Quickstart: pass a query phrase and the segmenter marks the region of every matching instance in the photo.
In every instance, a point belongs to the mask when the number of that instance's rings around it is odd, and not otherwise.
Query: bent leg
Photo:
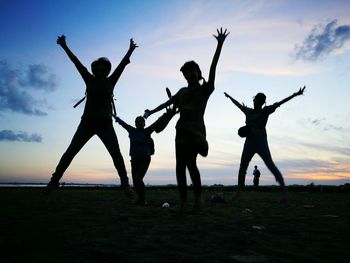
[[[193,149],[189,149],[185,152],[187,153],[185,157],[186,159],[186,165],[189,171],[193,186],[195,197],[195,207],[200,208],[202,204],[201,195],[202,190],[201,187],[201,180],[200,173],[198,169],[196,161],[198,154],[197,152],[192,150]]]

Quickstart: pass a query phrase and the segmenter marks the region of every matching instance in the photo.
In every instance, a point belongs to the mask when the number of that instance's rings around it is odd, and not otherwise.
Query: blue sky
[[[84,104],[73,110],[73,106],[84,94],[84,83],[76,70],[56,41],[58,35],[66,35],[68,45],[87,68],[95,58],[106,56],[115,67],[128,49],[129,40],[132,36],[139,46],[135,51],[115,90],[118,115],[132,125],[136,116],[141,115],[146,108],[152,108],[166,100],[165,86],[174,93],[186,84],[179,69],[185,61],[196,60],[206,78],[217,42],[212,36],[218,27],[227,28],[231,32],[224,45],[217,69],[216,88],[208,103],[205,118],[210,149],[208,158],[199,157],[198,162],[204,184],[236,184],[240,158],[244,140],[237,136],[236,130],[244,124],[244,116],[222,93],[227,92],[239,101],[252,106],[252,98],[258,91],[267,94],[267,105],[285,98],[306,84],[305,96],[298,97],[285,104],[270,117],[267,127],[270,149],[276,164],[282,172],[287,184],[342,184],[350,181],[350,111],[348,107],[350,75],[350,1],[266,1],[204,0],[198,1],[21,1],[0,0],[0,24],[2,35],[0,45],[0,182],[47,182],[78,126]],[[66,182],[93,183],[119,183],[110,157],[98,137],[93,137],[75,158],[62,179]],[[144,182],[151,184],[176,183],[175,174],[174,141],[176,117],[162,134],[153,134],[157,149]],[[261,182],[265,184],[275,184],[274,179],[259,157],[255,156],[248,171],[247,184],[251,184],[253,166],[258,165],[262,173]],[[126,131],[114,124],[130,176],[129,140]],[[156,115],[146,120],[148,125],[157,119]]]

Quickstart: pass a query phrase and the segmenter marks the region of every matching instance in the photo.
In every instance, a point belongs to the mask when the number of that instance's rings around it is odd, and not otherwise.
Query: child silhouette
[[[128,131],[130,140],[130,149],[129,154],[131,158],[131,168],[132,176],[134,187],[138,196],[138,201],[137,199],[136,204],[145,205],[147,204],[145,198],[145,187],[143,179],[146,174],[151,161],[151,157],[154,153],[154,143],[151,135],[155,130],[155,126],[157,125],[157,121],[151,125],[145,128],[145,120],[142,116],[138,116],[135,120],[135,127],[133,127],[122,120],[116,116],[115,121]]]

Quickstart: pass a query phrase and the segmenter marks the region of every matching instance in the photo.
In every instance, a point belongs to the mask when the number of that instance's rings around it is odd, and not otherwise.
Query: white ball
[[[170,206],[170,204],[166,202],[164,204],[163,202],[162,208],[169,208]]]

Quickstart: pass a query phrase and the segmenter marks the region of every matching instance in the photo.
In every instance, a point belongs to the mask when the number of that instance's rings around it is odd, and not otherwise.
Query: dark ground
[[[280,192],[273,187],[263,187],[259,192],[248,188],[240,201],[232,200],[233,189],[229,187],[213,187],[205,188],[206,206],[200,213],[191,210],[193,192],[189,192],[189,206],[184,215],[180,215],[177,210],[178,196],[176,188],[168,187],[152,187],[147,189],[148,207],[136,206],[117,188],[62,188],[48,196],[41,195],[42,188],[0,187],[0,243],[1,253],[0,262],[172,262],[350,262],[350,191],[348,187],[290,187],[290,201],[286,204],[278,203]],[[212,195],[223,196],[227,203],[214,203],[209,200]],[[165,201],[170,203],[170,208],[160,208]]]

